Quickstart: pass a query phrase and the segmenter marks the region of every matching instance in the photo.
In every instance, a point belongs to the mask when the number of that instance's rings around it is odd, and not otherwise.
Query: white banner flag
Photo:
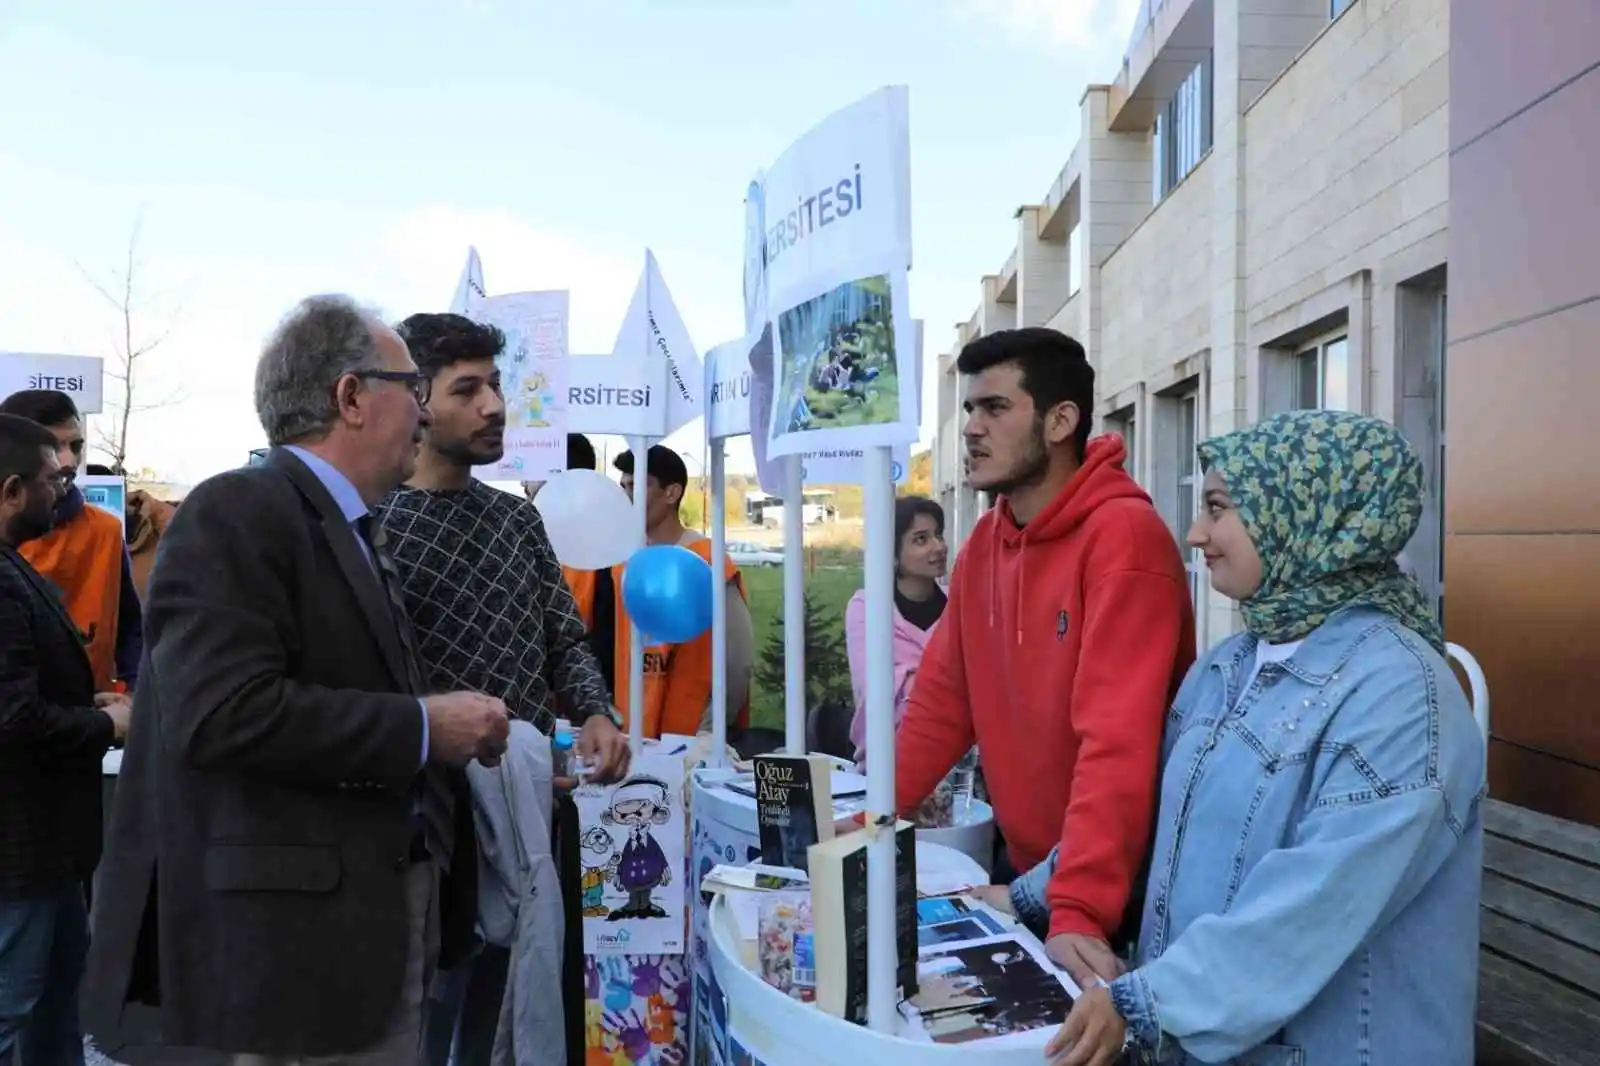
[[[669,434],[704,414],[704,367],[663,278],[653,253],[647,250],[645,266],[613,349],[613,355],[633,358],[644,357],[663,361],[666,369],[666,422],[662,434]]]

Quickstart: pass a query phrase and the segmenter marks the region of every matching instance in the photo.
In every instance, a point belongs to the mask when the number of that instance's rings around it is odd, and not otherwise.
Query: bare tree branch
[[[178,392],[155,402],[136,402],[143,360],[157,351],[171,336],[179,316],[179,307],[167,308],[160,325],[152,329],[144,321],[152,311],[144,301],[143,266],[140,255],[145,216],[142,208],[134,219],[121,268],[100,278],[75,261],[74,265],[91,289],[114,311],[110,342],[114,354],[103,376],[117,386],[115,398],[107,397],[107,424],[99,425],[97,435],[113,469],[126,469],[130,425],[133,415],[180,402]]]

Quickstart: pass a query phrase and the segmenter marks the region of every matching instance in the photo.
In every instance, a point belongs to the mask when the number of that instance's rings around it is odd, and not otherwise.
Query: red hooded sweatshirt
[[[1031,869],[1059,842],[1059,861],[1047,892],[1052,912],[1049,934],[1076,933],[1111,939],[1121,924],[1152,833],[1161,739],[1167,710],[1196,654],[1189,581],[1176,542],[1148,497],[1122,468],[1126,450],[1119,436],[1091,440],[1081,469],[1027,527],[1019,527],[1005,498],[977,522],[954,567],[945,614],[928,644],[896,739],[897,805],[909,815],[976,741],[995,813],[1017,871]]]

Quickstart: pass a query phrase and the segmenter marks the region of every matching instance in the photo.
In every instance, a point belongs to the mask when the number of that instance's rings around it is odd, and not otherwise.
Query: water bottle
[[[554,778],[562,778],[574,776],[573,764],[576,760],[574,737],[570,732],[558,730],[552,738],[552,770]]]
[[[958,762],[951,775],[953,789],[952,806],[952,823],[956,825],[965,824],[968,819],[974,794],[979,754],[975,745]]]

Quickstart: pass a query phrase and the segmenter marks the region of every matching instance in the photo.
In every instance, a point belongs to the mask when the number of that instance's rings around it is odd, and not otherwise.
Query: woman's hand
[[[1103,983],[1088,990],[1075,1002],[1064,1023],[1045,1047],[1046,1061],[1053,1066],[1111,1066],[1126,1047],[1126,1022],[1116,1010],[1109,991]]]
[[[1110,982],[1120,976],[1125,970],[1123,963],[1111,949],[1108,943],[1095,937],[1076,934],[1058,934],[1047,941],[1045,945],[1047,954],[1052,961],[1068,971],[1081,989],[1087,990],[1098,981]]]

